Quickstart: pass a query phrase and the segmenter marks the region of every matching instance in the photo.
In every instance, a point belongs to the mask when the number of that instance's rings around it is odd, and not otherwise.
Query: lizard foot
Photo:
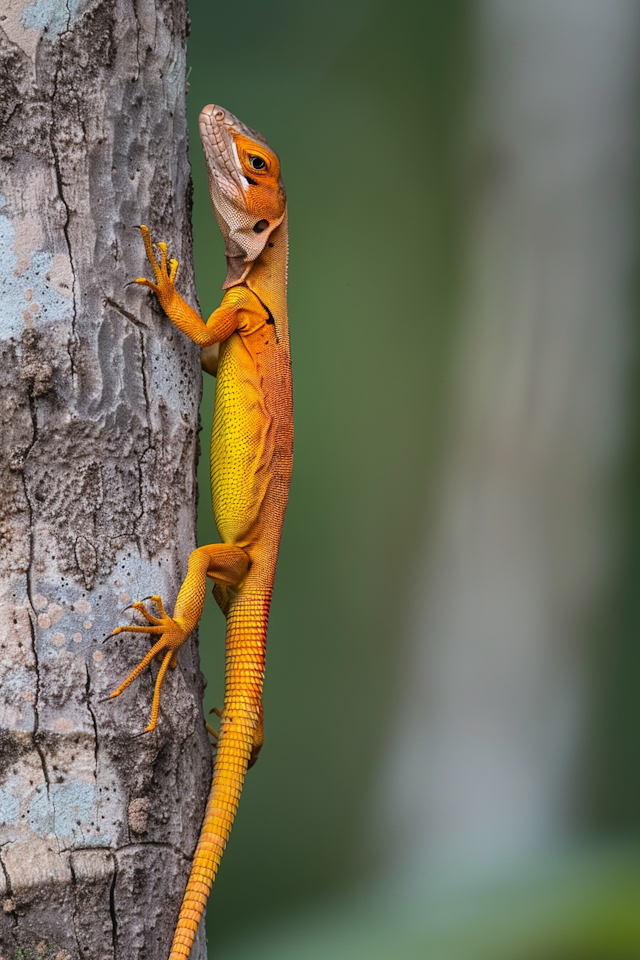
[[[216,747],[219,739],[219,735],[217,731],[207,723],[204,724],[208,734],[212,737],[213,742],[212,747]]]
[[[166,243],[158,241],[157,245],[161,255],[159,264],[158,262],[153,247],[149,230],[147,226],[141,224],[140,228],[147,257],[155,275],[155,283],[143,277],[137,278],[134,282],[147,287],[155,292],[165,312],[169,312],[171,302],[177,294],[175,287],[175,281],[178,269],[178,262],[175,258],[168,259]]]
[[[161,687],[167,670],[177,665],[177,652],[189,635],[178,618],[174,619],[166,614],[161,598],[155,595],[150,598],[157,608],[159,616],[155,616],[148,611],[142,602],[136,602],[130,605],[133,609],[138,610],[147,621],[147,626],[132,625],[115,628],[110,636],[114,637],[122,633],[145,633],[152,637],[159,637],[144,658],[115,691],[105,699],[109,700],[116,699],[152,661],[155,656],[162,660],[156,680],[149,724],[145,729],[145,733],[154,730],[158,720]]]
[[[217,745],[219,738],[219,733],[212,727],[207,723],[205,723],[206,730],[213,739],[213,744],[211,745],[215,748]],[[223,715],[221,710],[217,707],[214,707],[208,712],[215,713],[221,720]]]

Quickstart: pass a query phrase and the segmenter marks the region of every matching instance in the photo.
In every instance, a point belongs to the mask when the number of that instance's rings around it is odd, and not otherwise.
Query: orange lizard
[[[158,243],[160,262],[156,260],[148,228],[140,227],[155,282],[140,277],[136,282],[153,290],[169,319],[202,348],[202,369],[217,377],[211,448],[211,486],[214,515],[222,543],[199,547],[189,557],[187,575],[180,589],[172,617],[166,614],[160,596],[152,597],[158,616],[151,614],[141,601],[133,604],[149,625],[117,627],[112,633],[144,632],[156,639],[148,654],[111,696],[116,698],[159,654],[162,659],[155,686],[148,732],[156,727],[163,679],[169,666],[175,666],[178,650],[199,622],[203,609],[207,577],[214,581],[214,595],[227,620],[225,691],[212,780],[206,811],[174,937],[169,960],[188,957],[236,814],[246,770],[255,762],[263,742],[262,692],[268,619],[278,550],[291,476],[293,434],[291,373],[286,295],[288,247],[286,200],[278,158],[263,137],[216,104],[203,108],[199,122],[215,215],[226,243],[227,271],[222,302],[206,322],[178,295],[175,286],[178,262],[168,258],[166,244]]]

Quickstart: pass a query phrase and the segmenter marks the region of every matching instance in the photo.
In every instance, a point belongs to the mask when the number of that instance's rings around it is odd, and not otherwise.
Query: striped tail
[[[245,776],[255,747],[259,749],[262,737],[262,715],[261,698],[264,674],[266,636],[271,594],[265,592],[241,594],[232,600],[227,619],[225,684],[225,698],[211,786],[204,819],[172,944],[169,960],[185,960],[189,955],[234,821]]]

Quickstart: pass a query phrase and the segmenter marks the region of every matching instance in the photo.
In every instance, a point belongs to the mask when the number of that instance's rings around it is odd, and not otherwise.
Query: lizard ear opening
[[[254,225],[253,230],[256,233],[261,233],[270,226],[269,221],[265,219],[261,219]]]

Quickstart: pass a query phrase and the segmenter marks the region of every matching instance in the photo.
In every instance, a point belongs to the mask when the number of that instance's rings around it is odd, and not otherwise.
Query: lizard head
[[[264,249],[271,234],[284,220],[286,205],[285,191],[280,175],[280,160],[261,135],[244,124],[222,107],[213,104],[205,107],[200,114],[199,127],[207,165],[211,198],[216,218],[225,241],[228,271],[223,290],[245,280],[253,263]]]

